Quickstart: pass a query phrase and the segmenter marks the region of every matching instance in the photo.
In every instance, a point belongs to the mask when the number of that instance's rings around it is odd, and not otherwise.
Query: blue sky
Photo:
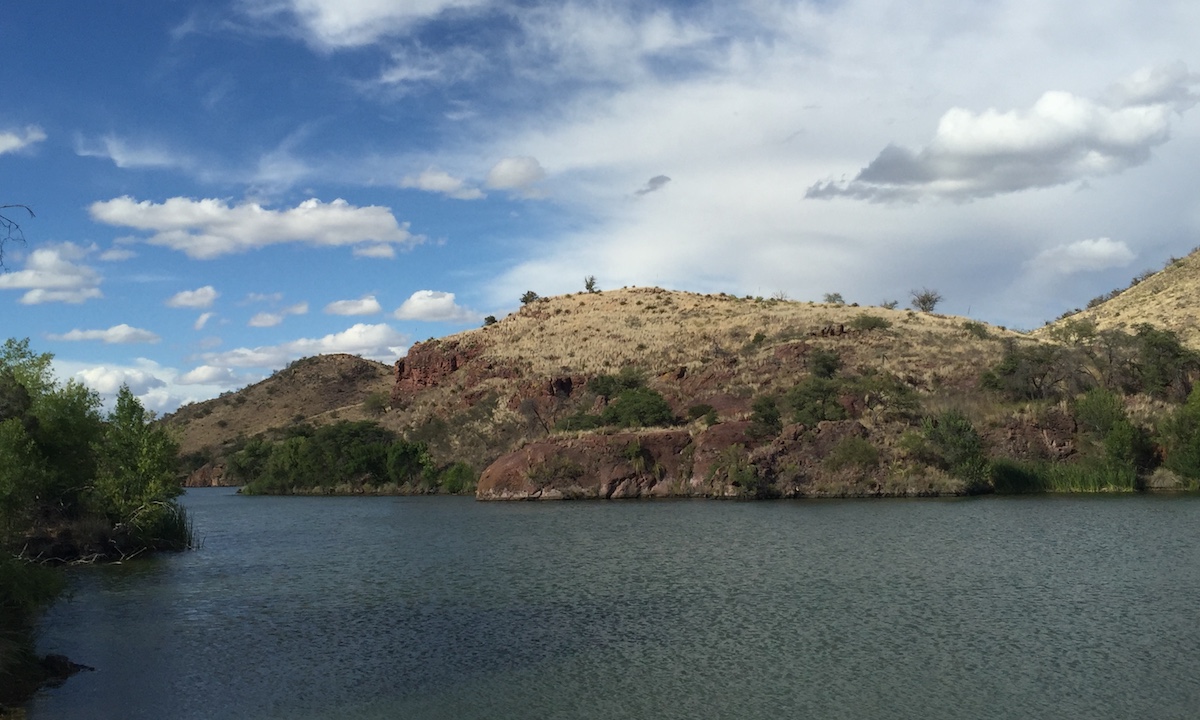
[[[0,204],[27,204],[37,217],[9,208],[26,240],[5,242],[0,288],[3,333],[55,354],[59,375],[88,383],[109,397],[123,381],[159,412],[250,383],[302,356],[343,350],[392,363],[413,342],[477,326],[484,315],[510,312],[526,289],[546,295],[578,291],[589,274],[604,288],[637,285],[818,300],[831,291],[866,306],[934,287],[946,297],[941,310],[1028,329],[1200,245],[1200,60],[1195,39],[1200,3],[1045,0],[782,2],[525,2],[498,0],[245,0],[197,3],[147,1],[121,3],[14,2],[0,24],[0,60],[6,87],[0,110]]]

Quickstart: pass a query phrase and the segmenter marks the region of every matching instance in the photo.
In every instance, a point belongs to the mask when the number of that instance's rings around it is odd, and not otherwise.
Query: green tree
[[[634,388],[622,391],[604,410],[601,417],[605,424],[623,427],[644,427],[670,425],[675,421],[670,407],[660,393],[646,388]]]
[[[595,275],[589,275],[584,278],[584,284],[586,292],[591,293],[598,293],[597,281]]]
[[[119,523],[136,522],[139,516],[174,499],[183,492],[177,477],[179,446],[164,427],[151,422],[152,418],[129,388],[124,384],[118,392],[115,409],[108,416],[102,439],[97,448],[99,461],[94,488],[99,508],[113,521]]]
[[[520,301],[523,305],[527,305],[536,301],[540,299],[539,295],[535,292],[531,290],[527,291],[521,296]]]

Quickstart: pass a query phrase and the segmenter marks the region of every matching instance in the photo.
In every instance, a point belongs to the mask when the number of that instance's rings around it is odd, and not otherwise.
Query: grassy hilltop
[[[1119,311],[1127,328],[1111,331],[1082,313],[1029,336],[965,318],[927,312],[637,288],[529,299],[519,311],[486,326],[416,345],[393,368],[342,355],[304,359],[255,386],[182,409],[166,421],[177,428],[193,468],[211,460],[197,481],[242,481],[266,474],[273,448],[286,440],[291,456],[275,453],[272,492],[415,492],[470,488],[478,477],[480,498],[682,495],[725,496],[900,495],[1055,489],[1131,489],[1147,485],[1188,486],[1177,419],[1196,371],[1195,356],[1169,332],[1140,327],[1131,308]],[[305,468],[304,453],[355,469],[337,480],[290,481],[283,467]],[[1193,255],[1108,303],[1145,286],[1162,298],[1177,297]],[[375,448],[351,462],[330,455],[376,425],[399,440],[389,457],[386,437],[362,435]],[[1152,316],[1173,329],[1196,325],[1186,306]],[[454,483],[442,484],[450,467]]]

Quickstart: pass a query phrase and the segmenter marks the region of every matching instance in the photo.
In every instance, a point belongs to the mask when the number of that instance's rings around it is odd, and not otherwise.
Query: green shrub
[[[715,416],[715,410],[711,404],[697,404],[688,407],[687,412],[689,420],[693,421],[711,416]],[[714,424],[710,422],[709,425]]]
[[[390,401],[389,394],[383,391],[378,391],[369,394],[363,401],[363,408],[366,413],[375,416],[382,415],[387,409]]]
[[[1074,413],[1076,420],[1083,429],[1103,435],[1107,434],[1116,423],[1125,420],[1126,414],[1124,403],[1120,396],[1104,388],[1093,388],[1075,402]]]
[[[604,410],[600,418],[607,424],[622,427],[645,427],[670,425],[674,423],[674,416],[668,403],[658,392],[645,388],[624,389]]]
[[[834,447],[823,461],[823,465],[828,469],[834,471],[847,467],[853,466],[865,469],[876,466],[879,460],[879,452],[877,448],[864,438],[854,437],[846,437]]]
[[[458,494],[471,491],[477,483],[477,476],[472,467],[464,462],[456,462],[441,471],[438,481],[438,485],[445,493]]]
[[[964,330],[970,336],[979,339],[985,339],[989,337],[989,333],[986,325],[980,322],[974,321],[965,321],[962,326]]]
[[[1200,387],[1193,389],[1186,403],[1174,411],[1163,424],[1161,431],[1162,442],[1165,447],[1165,459],[1163,464],[1169,469],[1186,478],[1193,479],[1200,479]]]
[[[819,422],[827,420],[841,420],[846,418],[845,410],[839,402],[840,384],[832,379],[813,375],[800,382],[785,395],[786,403],[791,407],[793,421],[814,428]]]
[[[967,418],[956,411],[948,411],[934,418],[926,418],[923,423],[923,433],[931,448],[941,460],[942,466],[952,474],[972,484],[984,484],[989,478],[989,465],[985,455],[983,442],[981,437]]]
[[[850,321],[851,328],[862,331],[867,331],[879,329],[889,329],[892,325],[891,321],[879,316],[861,313]]]
[[[812,351],[807,358],[808,368],[813,375],[819,378],[832,378],[837,374],[842,365],[842,361],[839,355],[835,352],[818,348]]]
[[[601,375],[593,378],[586,384],[589,390],[604,398],[609,399],[619,394],[623,391],[640,388],[645,385],[644,375],[634,367],[628,366],[622,368],[617,375]]]
[[[773,438],[779,434],[782,428],[781,416],[776,399],[772,396],[759,396],[752,404],[751,425],[748,433],[753,437],[761,439]]]
[[[561,431],[582,431],[595,429],[604,426],[604,422],[599,415],[589,414],[581,411],[577,413],[563,418],[556,423],[555,428]]]

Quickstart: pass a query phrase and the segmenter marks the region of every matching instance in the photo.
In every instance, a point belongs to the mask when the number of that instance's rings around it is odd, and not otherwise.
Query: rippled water
[[[1196,718],[1200,702],[1200,497],[1059,498],[773,502],[655,501],[501,504],[458,498],[280,498],[235,496],[230,489],[205,489],[185,496],[204,546],[195,552],[76,572],[73,598],[48,613],[42,646],[98,668],[36,698],[30,718],[1090,718]]]

